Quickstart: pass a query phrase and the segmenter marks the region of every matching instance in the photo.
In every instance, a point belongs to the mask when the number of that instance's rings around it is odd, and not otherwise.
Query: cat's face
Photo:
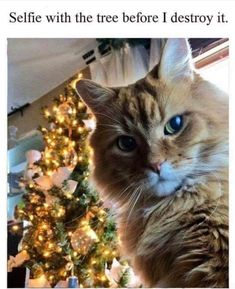
[[[153,194],[160,197],[169,195],[175,192],[177,188],[183,185],[206,181],[206,177],[212,174],[216,175],[222,169],[226,166],[227,150],[227,112],[226,97],[216,88],[211,84],[201,79],[192,69],[190,52],[187,42],[183,39],[171,39],[166,43],[159,67],[154,68],[146,77],[127,87],[112,89],[104,88],[92,82],[84,80],[77,83],[77,89],[79,93],[95,114],[97,122],[96,128],[91,137],[90,143],[94,151],[94,178],[100,190],[120,202],[125,202],[129,198],[143,194]]]

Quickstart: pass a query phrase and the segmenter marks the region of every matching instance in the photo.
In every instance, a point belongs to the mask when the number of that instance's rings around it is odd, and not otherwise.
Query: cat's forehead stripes
[[[162,120],[163,116],[162,112],[158,104],[157,99],[157,89],[149,83],[144,79],[142,79],[136,83],[125,88],[120,89],[118,97],[118,101],[121,106],[121,110],[123,111],[123,116],[129,118],[134,124],[139,126],[140,124],[146,129],[158,123]]]

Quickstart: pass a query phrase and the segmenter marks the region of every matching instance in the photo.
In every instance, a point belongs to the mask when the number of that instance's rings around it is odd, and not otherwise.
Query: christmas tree
[[[55,99],[53,109],[43,108],[43,112],[49,123],[49,128],[40,128],[45,144],[44,152],[32,151],[28,152],[27,157],[28,163],[24,178],[21,183],[25,191],[22,201],[15,209],[15,218],[28,224],[24,228],[24,236],[21,242],[19,255],[21,260],[18,265],[22,264],[30,269],[30,279],[37,279],[43,277],[50,286],[54,286],[59,282],[73,275],[77,276],[80,287],[110,287],[110,280],[105,273],[110,272],[110,267],[114,258],[118,257],[118,240],[114,221],[108,209],[104,208],[96,192],[89,187],[88,176],[89,157],[92,152],[87,143],[87,137],[93,122],[92,117],[83,103],[78,97],[71,84],[65,88],[64,94]],[[115,286],[125,286],[127,270],[122,270],[121,283]],[[11,265],[16,261],[13,257]]]

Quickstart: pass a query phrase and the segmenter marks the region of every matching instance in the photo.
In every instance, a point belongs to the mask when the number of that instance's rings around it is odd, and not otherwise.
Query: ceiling
[[[8,112],[11,112],[11,107],[15,108],[34,101],[50,91],[69,78],[86,66],[84,61],[82,55],[97,45],[95,39],[43,39],[21,38],[19,39],[8,39]]]
[[[54,39],[50,38],[46,39],[40,38],[18,38],[16,39],[8,39],[8,114],[11,110],[11,107],[16,108],[21,106],[27,103],[31,103],[50,91],[68,79],[80,70],[86,66],[85,62],[82,57],[87,52],[97,47],[97,43],[95,39],[76,39],[68,38]],[[189,39],[194,53],[200,52],[203,47],[218,40],[213,38],[205,39]]]

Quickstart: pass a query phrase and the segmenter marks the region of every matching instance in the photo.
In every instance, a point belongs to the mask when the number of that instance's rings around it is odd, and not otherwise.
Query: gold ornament
[[[89,225],[84,222],[85,224],[75,230],[71,237],[71,244],[74,250],[81,254],[82,255],[86,255],[93,244],[98,241],[98,237],[95,232]]]

